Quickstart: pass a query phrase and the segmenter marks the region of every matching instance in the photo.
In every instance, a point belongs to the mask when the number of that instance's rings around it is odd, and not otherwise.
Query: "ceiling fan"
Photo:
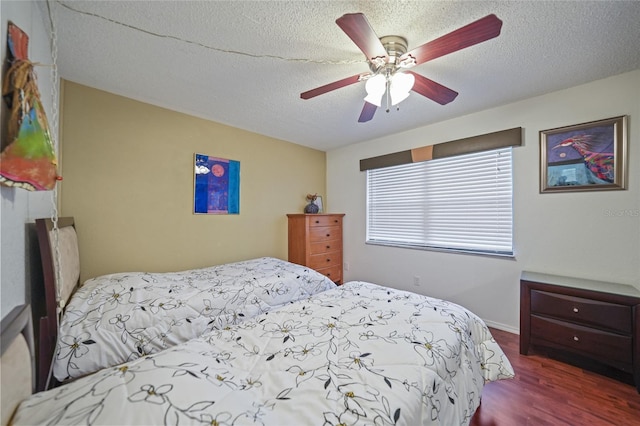
[[[352,13],[344,15],[336,20],[337,25],[343,30],[366,56],[370,71],[345,78],[302,93],[300,98],[308,99],[362,81],[367,81],[365,88],[368,94],[358,122],[366,122],[372,119],[377,109],[382,103],[382,98],[386,95],[387,113],[390,105],[395,105],[407,97],[412,90],[442,105],[446,104],[454,100],[458,93],[434,81],[408,70],[409,68],[496,37],[501,33],[502,21],[493,14],[487,16],[407,52],[407,42],[405,38],[393,35],[378,38],[363,13]]]

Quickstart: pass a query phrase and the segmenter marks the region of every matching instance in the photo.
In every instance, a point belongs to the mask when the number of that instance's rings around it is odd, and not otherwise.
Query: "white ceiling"
[[[50,1],[57,31],[58,65],[61,78],[134,99],[294,143],[325,150],[376,138],[640,68],[640,1],[495,1],[183,1]],[[394,34],[407,38],[410,50],[489,14],[496,14],[503,22],[501,36],[420,65],[411,69],[460,93],[449,105],[440,105],[416,93],[400,104],[400,111],[379,109],[368,123],[357,123],[363,105],[364,83],[359,83],[304,101],[299,93],[368,70],[364,55],[334,22],[344,13],[363,12],[379,37]]]

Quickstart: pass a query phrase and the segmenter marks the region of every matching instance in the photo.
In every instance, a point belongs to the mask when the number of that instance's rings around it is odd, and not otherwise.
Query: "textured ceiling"
[[[559,2],[527,1],[472,2],[436,1],[57,1],[49,0],[57,32],[59,73],[62,78],[120,95],[294,143],[325,150],[376,138],[640,68],[640,1]],[[440,105],[415,93],[389,113],[379,108],[371,122],[357,123],[363,105],[364,83],[355,84],[308,100],[300,100],[299,93],[368,70],[364,55],[334,22],[344,13],[363,12],[378,36],[394,34],[407,38],[409,50],[492,13],[503,21],[501,36],[417,66],[413,70],[460,93],[449,105]]]

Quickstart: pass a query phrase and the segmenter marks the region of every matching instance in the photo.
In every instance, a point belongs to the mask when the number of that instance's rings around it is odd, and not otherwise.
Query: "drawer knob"
[[[578,342],[579,341],[579,337],[578,336],[574,336],[573,339],[574,341]]]
[[[320,223],[319,220],[316,220],[315,223],[318,224]]]
[[[327,232],[326,237],[330,237],[330,234],[328,233]]]
[[[326,260],[327,262],[331,262],[331,259],[327,258]]]
[[[580,310],[576,307],[574,307],[573,310],[574,313],[578,313],[579,311]]]
[[[327,244],[326,249],[330,249],[331,247],[332,246],[328,245]]]

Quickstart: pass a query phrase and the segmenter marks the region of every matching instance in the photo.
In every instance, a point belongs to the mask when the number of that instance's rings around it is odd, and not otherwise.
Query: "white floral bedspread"
[[[362,282],[353,282],[262,314],[252,319],[213,330],[201,337],[150,356],[145,356],[123,365],[103,370],[55,389],[35,395],[21,404],[15,418],[16,424],[133,424],[282,425],[468,425],[478,405],[484,383],[514,376],[511,365],[483,322],[471,312],[453,303]]]
[[[89,280],[75,293],[67,307],[60,328],[57,348],[54,360],[54,376],[60,381],[82,376],[95,371],[151,354],[202,335],[210,330],[221,329],[288,303],[335,287],[334,283],[323,275],[309,268],[274,258],[266,257],[199,269],[170,273],[121,273],[102,276]]]

